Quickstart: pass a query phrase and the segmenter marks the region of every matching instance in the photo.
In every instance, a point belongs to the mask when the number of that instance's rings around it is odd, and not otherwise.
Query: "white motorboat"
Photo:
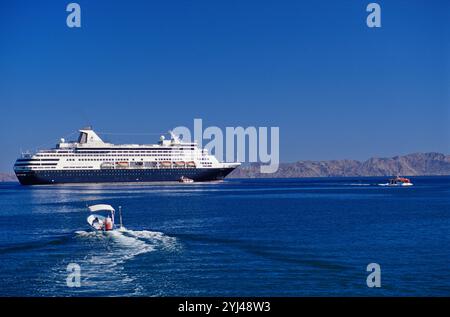
[[[397,177],[390,179],[388,183],[380,184],[378,185],[383,186],[411,186],[414,184],[412,183],[411,183],[410,179],[402,177],[397,176]]]
[[[194,180],[183,176],[181,176],[181,178],[179,180],[180,183],[194,183]]]
[[[100,231],[111,231],[116,229],[115,222],[115,209],[111,205],[103,204],[96,204],[98,205],[88,206],[89,212],[94,213],[88,216],[87,219],[88,224],[95,230]],[[122,226],[122,221],[121,208],[119,205],[119,209],[120,229]]]

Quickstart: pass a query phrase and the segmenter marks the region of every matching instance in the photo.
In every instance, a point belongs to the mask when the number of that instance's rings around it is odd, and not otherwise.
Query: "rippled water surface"
[[[309,179],[235,180],[207,184],[83,185],[22,187],[13,183],[0,183],[0,296],[164,296],[177,295],[268,296],[405,295],[450,295],[450,177],[418,177],[412,179],[416,186],[408,188],[392,188],[377,186],[387,179],[373,178],[353,179],[345,178]],[[122,207],[125,229],[107,234],[90,232],[86,222],[86,205],[105,203]],[[370,290],[366,285],[366,266],[372,262],[380,263],[382,272],[382,288]],[[68,263],[77,263],[81,269],[81,288],[69,288],[66,283]]]

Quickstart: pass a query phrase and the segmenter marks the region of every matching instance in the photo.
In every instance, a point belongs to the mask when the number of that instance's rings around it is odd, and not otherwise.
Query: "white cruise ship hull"
[[[234,166],[229,168],[178,168],[156,169],[117,169],[83,170],[49,170],[20,172],[16,171],[16,175],[21,185],[35,185],[56,184],[79,183],[119,183],[142,182],[165,182],[178,181],[183,176],[192,179],[197,182],[221,180],[234,170]]]

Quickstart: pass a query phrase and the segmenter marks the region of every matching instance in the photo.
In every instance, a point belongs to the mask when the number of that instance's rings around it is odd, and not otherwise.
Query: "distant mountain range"
[[[251,164],[246,166],[242,166],[231,173],[229,177],[238,178],[289,178],[312,177],[339,177],[362,176],[387,176],[400,175],[404,176],[445,175],[450,175],[450,155],[446,155],[439,153],[415,153],[402,156],[397,156],[389,158],[371,158],[365,161],[349,160],[307,161],[300,161],[292,163],[284,163],[280,164],[278,171],[272,174],[261,174],[259,164]]]
[[[0,173],[0,182],[6,182],[17,181],[17,179],[15,175],[13,174]]]
[[[446,155],[432,152],[433,153],[417,153],[387,158],[371,158],[365,161],[349,160],[307,161],[300,161],[292,163],[281,163],[277,172],[270,174],[260,174],[260,164],[251,164],[240,167],[231,173],[229,177],[234,178],[290,178],[313,177],[340,177],[363,176],[391,176],[395,175],[408,176],[441,175],[450,175],[450,155]],[[0,173],[0,182],[18,181],[14,174]]]

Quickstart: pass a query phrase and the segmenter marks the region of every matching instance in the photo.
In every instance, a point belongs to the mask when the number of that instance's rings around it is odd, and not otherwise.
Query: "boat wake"
[[[91,257],[92,263],[96,264],[107,264],[114,266],[134,257],[138,255],[158,250],[175,250],[177,246],[176,238],[168,236],[161,232],[142,230],[140,231],[130,230],[123,228],[116,230],[107,232],[91,231],[76,231],[77,238],[88,240],[86,242],[90,244],[97,243],[97,247],[94,247],[95,252]]]
[[[81,283],[83,287],[75,289],[71,289],[71,292],[75,292],[82,295],[97,294],[111,294],[115,292],[132,296],[142,294],[143,288],[139,283],[139,277],[135,274],[129,274],[126,268],[125,264],[129,261],[138,256],[157,251],[167,251],[172,252],[179,249],[179,245],[176,238],[168,236],[161,232],[142,230],[140,231],[123,228],[121,229],[107,232],[89,231],[77,231],[75,238],[83,252],[74,258],[64,261],[64,267],[69,263],[75,263],[79,265],[81,269]],[[149,262],[139,261],[133,264],[134,266],[150,265]],[[59,266],[57,274],[68,274],[61,271],[61,266]]]

